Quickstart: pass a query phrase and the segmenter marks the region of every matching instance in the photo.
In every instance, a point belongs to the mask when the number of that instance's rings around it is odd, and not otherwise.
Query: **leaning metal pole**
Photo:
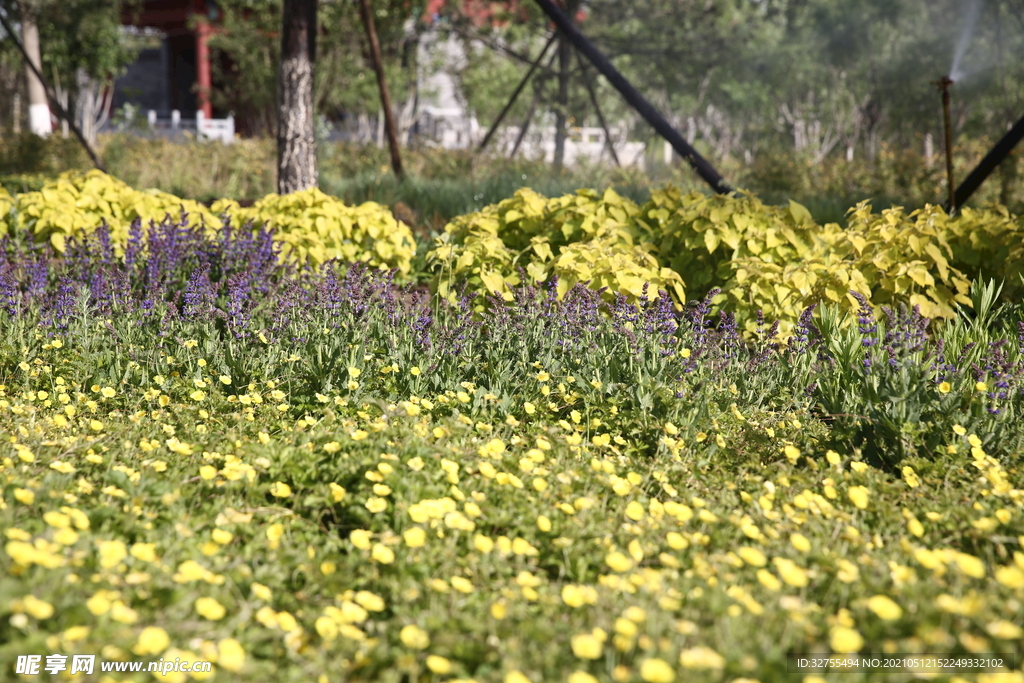
[[[547,52],[555,41],[558,33],[553,33],[534,62],[531,64],[530,68],[518,85],[479,145],[478,151],[482,151],[487,145],[498,128],[539,66]]]
[[[106,172],[103,164],[93,147],[83,135],[80,129],[56,96],[56,94],[43,77],[39,70],[29,57],[22,43],[8,22],[3,12],[0,12],[0,23],[22,55],[27,64],[44,87],[48,98],[62,119],[67,122],[70,129],[85,149],[96,168],[101,171]]]
[[[947,212],[951,214],[955,212],[957,207],[956,194],[956,187],[954,183],[952,141],[952,130],[950,110],[950,100],[949,89],[953,82],[949,76],[943,76],[936,84],[941,91],[943,112],[948,192]]]
[[[535,0],[540,7],[579,51],[601,72],[635,110],[667,141],[671,144],[677,153],[689,163],[700,176],[715,192],[725,194],[734,190],[711,165],[698,153],[687,142],[655,108],[569,20],[553,0]]]
[[[956,190],[955,195],[955,206],[963,206],[978,187],[984,182],[994,169],[1005,159],[1024,136],[1024,118],[1022,116],[977,165]]]

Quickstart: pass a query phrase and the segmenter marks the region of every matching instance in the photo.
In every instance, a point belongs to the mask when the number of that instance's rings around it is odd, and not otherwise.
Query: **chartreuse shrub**
[[[833,671],[824,680],[865,683],[951,673],[977,683],[1020,683],[1024,618],[1024,492],[1021,466],[1024,351],[984,314],[937,331],[906,310],[876,321],[869,308],[843,329],[833,305],[826,316],[802,316],[792,345],[743,345],[729,316],[708,327],[709,301],[684,314],[667,299],[610,305],[580,284],[559,299],[521,286],[475,319],[468,308],[406,296],[383,273],[359,266],[341,274],[336,263],[296,275],[278,263],[255,262],[261,246],[239,231],[207,238],[197,229],[193,243],[215,268],[198,268],[167,235],[146,236],[149,256],[165,273],[159,281],[111,259],[101,238],[45,262],[19,244],[0,251],[0,626],[0,670],[12,678],[18,655],[95,654],[102,661],[212,661],[211,681],[569,683],[790,681],[788,653],[930,653],[956,659],[1004,659],[975,671]],[[186,683],[187,676],[173,672],[155,679]]]
[[[636,219],[639,209],[636,204],[608,189],[603,194],[592,190],[580,190],[576,193],[550,200],[525,187],[517,191],[513,197],[452,221],[438,239],[428,257],[438,272],[433,285],[444,296],[450,296],[455,282],[467,282],[474,293],[491,293],[511,301],[511,288],[521,283],[519,270],[523,269],[531,283],[544,282],[552,276],[558,276],[557,295],[562,296],[577,282],[589,282],[593,288],[605,287],[634,299],[642,296],[645,284],[672,291],[680,300],[684,300],[683,281],[677,273],[659,264],[651,252],[653,245],[642,242]]]
[[[130,225],[135,219],[160,221],[166,214],[176,215],[184,210],[193,215],[203,217],[216,226],[216,217],[199,202],[181,199],[157,190],[139,191],[109,175],[94,170],[89,172],[73,171],[65,172],[57,179],[47,184],[40,191],[17,194],[13,200],[13,211],[3,228],[33,235],[36,242],[48,242],[59,252],[63,252],[68,238],[88,235],[105,221],[110,228],[112,241],[121,251],[127,240]]]
[[[748,195],[710,196],[668,188],[653,192],[650,200],[640,207],[607,191],[603,196],[588,190],[549,200],[523,189],[515,197],[451,222],[431,253],[438,289],[447,294],[454,278],[464,278],[474,292],[510,296],[509,287],[520,282],[520,267],[534,285],[558,274],[560,295],[577,282],[586,281],[637,297],[645,285],[670,291],[680,304],[684,294],[699,299],[713,289],[719,290],[713,301],[734,311],[748,334],[756,332],[758,315],[781,321],[780,331],[787,336],[803,310],[814,301],[829,301],[850,312],[861,306],[852,291],[868,297],[877,306],[905,299],[929,317],[952,319],[958,305],[970,305],[969,282],[979,275],[1016,280],[1024,270],[1024,234],[1018,219],[1001,208],[964,211],[952,219],[939,207],[931,206],[909,213],[898,207],[874,214],[866,201],[851,210],[845,229],[836,224],[817,225],[802,205],[769,206]]]
[[[313,188],[287,196],[269,195],[245,210],[232,200],[219,200],[211,207],[155,190],[136,190],[113,177],[94,170],[87,172],[71,171],[64,174],[38,191],[18,194],[11,198],[5,191],[0,197],[0,230],[32,235],[37,243],[49,242],[57,252],[64,252],[68,238],[84,238],[105,222],[108,226],[110,238],[118,255],[123,255],[133,221],[160,221],[167,216],[178,217],[183,210],[213,231],[222,225],[222,214],[227,213],[233,226],[270,226],[285,254],[316,265],[335,258],[351,262],[362,261],[375,266],[396,268],[407,274],[416,245],[406,224],[398,222],[387,208],[371,202],[353,208]]]
[[[236,201],[226,199],[214,202],[211,208],[215,213],[228,215],[233,225],[240,227],[246,224],[265,225],[274,231],[275,239],[283,243],[285,255],[293,255],[301,261],[319,264],[332,259],[339,259],[349,262],[364,262],[377,267],[395,267],[407,275],[417,245],[407,225],[396,220],[388,208],[372,201],[354,207],[315,188],[286,195],[270,194],[247,208],[241,208]]]

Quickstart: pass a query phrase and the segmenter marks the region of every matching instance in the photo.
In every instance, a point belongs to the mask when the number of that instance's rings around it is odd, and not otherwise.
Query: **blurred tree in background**
[[[30,9],[36,18],[41,45],[42,73],[90,142],[95,142],[97,130],[106,117],[113,81],[135,59],[135,52],[121,27],[121,11],[135,6],[135,0],[0,0],[0,10],[17,22],[23,9]],[[25,69],[19,54],[10,40],[0,40],[0,84],[8,101],[19,100],[19,109],[24,109],[23,78],[18,72]],[[13,125],[13,107],[4,107],[3,117]]]

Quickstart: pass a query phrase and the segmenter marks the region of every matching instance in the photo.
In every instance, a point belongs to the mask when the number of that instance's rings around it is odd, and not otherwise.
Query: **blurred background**
[[[756,193],[768,202],[799,201],[820,221],[838,221],[857,200],[916,208],[946,197],[942,110],[936,80],[950,76],[955,175],[959,181],[1024,112],[1024,0],[563,0],[562,6],[579,28],[733,186]],[[358,1],[318,0],[314,97],[319,187],[348,201],[379,200],[419,231],[438,230],[450,218],[507,197],[524,185],[550,195],[584,187],[612,187],[637,200],[664,183],[705,190],[699,178],[590,65],[554,36],[551,23],[530,0],[372,0],[372,9],[406,173],[401,179],[391,171],[381,102]],[[0,0],[0,12],[15,21],[30,11],[37,26],[41,71],[114,175],[136,187],[154,187],[204,202],[223,196],[248,202],[276,190],[277,86],[282,4],[273,0]],[[0,183],[11,192],[33,190],[63,170],[92,167],[82,147],[54,115],[48,131],[33,130],[25,65],[10,36],[0,30]],[[1020,154],[1011,154],[970,201],[1024,210]]]

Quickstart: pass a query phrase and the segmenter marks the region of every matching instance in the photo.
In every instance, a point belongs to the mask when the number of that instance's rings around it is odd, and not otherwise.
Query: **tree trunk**
[[[361,0],[360,5],[361,16],[367,36],[370,50],[370,56],[376,73],[382,108],[384,125],[387,135],[393,170],[396,176],[401,179],[404,175],[400,153],[397,129],[389,91],[386,80],[378,37],[369,0]]]
[[[317,176],[315,149],[313,90],[314,73],[317,0],[284,0],[282,11],[282,36],[278,86],[279,123],[278,128],[278,194],[286,194],[316,186]]]
[[[30,66],[26,65],[26,74],[28,87],[29,113],[29,126],[32,133],[44,137],[48,136],[52,132],[51,116],[44,85]],[[22,17],[22,33],[23,45],[28,58],[38,71],[42,71],[40,44],[38,30],[34,17],[27,10]]]
[[[76,72],[76,96],[74,112],[76,121],[85,139],[92,145],[96,144],[98,130],[103,126],[107,119],[112,89],[107,87],[100,81],[93,79],[85,70],[80,68]]]

